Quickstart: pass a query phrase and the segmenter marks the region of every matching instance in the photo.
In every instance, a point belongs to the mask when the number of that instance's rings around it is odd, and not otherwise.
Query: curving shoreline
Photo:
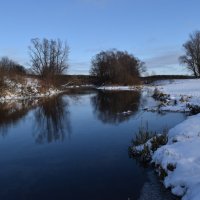
[[[199,86],[200,80],[175,80],[171,82],[167,81],[163,81],[159,82],[150,88],[151,92],[155,86],[158,90],[158,105],[153,107],[149,106],[147,109],[150,111],[162,111],[189,112],[196,115],[189,116],[186,120],[169,130],[167,134],[167,140],[166,144],[159,145],[156,149],[153,150],[153,146],[156,139],[155,137],[159,138],[161,136],[154,136],[143,144],[137,146],[132,146],[132,154],[135,156],[142,156],[146,157],[146,160],[152,163],[159,176],[163,178],[163,183],[166,188],[170,188],[173,194],[182,197],[183,200],[196,200],[200,199],[200,155],[199,151],[200,143],[200,114],[196,114],[199,112],[200,100],[199,101],[200,93],[200,88]],[[176,100],[175,104],[171,103]]]

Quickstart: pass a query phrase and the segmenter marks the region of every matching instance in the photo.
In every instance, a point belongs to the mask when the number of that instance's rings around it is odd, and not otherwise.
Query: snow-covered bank
[[[105,90],[120,91],[132,91],[139,90],[143,87],[141,86],[100,86],[102,87],[98,87],[97,89],[101,90]]]
[[[199,151],[200,145],[200,114],[189,117],[186,120],[180,124],[170,130],[168,134],[168,143],[159,149],[153,154],[152,161],[161,166],[166,171],[168,175],[164,180],[164,185],[171,188],[174,194],[183,196],[183,200],[200,200],[200,155]],[[171,172],[168,168],[169,164],[175,167]]]
[[[152,163],[155,163],[155,166],[159,173],[159,174],[163,173],[163,169],[166,176],[163,182],[166,188],[171,188],[172,193],[178,196],[182,196],[182,200],[200,200],[200,155],[199,151],[200,147],[200,114],[189,117],[184,121],[173,128],[169,130],[167,137],[169,138],[167,144],[159,148],[155,152],[151,151],[150,154],[152,159]],[[133,150],[141,151],[148,146],[150,149],[152,138],[143,145],[138,146],[133,148]]]
[[[166,188],[171,188],[172,193],[178,196],[182,196],[182,200],[200,200],[200,155],[199,151],[200,147],[200,114],[189,117],[184,121],[173,128],[169,130],[167,137],[168,143],[159,148],[154,152],[151,150],[152,140],[151,138],[145,145],[141,145],[135,148],[136,151],[141,152],[147,146],[150,150],[150,155],[153,163],[155,163],[155,166],[160,175],[166,175],[163,182]],[[194,107],[199,109],[200,105],[200,79],[186,79],[184,80],[174,80],[158,81],[150,86],[145,86],[145,88],[153,94],[158,93],[154,96],[157,96],[158,104],[153,106],[149,105],[146,110],[151,110],[184,112],[188,112]]]
[[[61,85],[61,86],[64,90],[67,89],[74,89],[81,88],[79,89],[89,88],[96,89],[96,86],[91,84],[79,85],[69,85],[65,84],[67,85]]]
[[[153,92],[155,88],[163,94],[165,94],[169,96],[166,100],[166,101],[161,103],[160,106],[159,105],[159,110],[164,111],[177,111],[186,112],[190,111],[189,107],[192,106],[200,106],[200,80],[198,79],[184,79],[180,80],[171,80],[159,81],[155,82],[152,86],[146,86],[146,88],[147,88]],[[158,107],[150,107],[149,110],[157,110],[158,108]]]
[[[39,80],[31,78],[24,78],[24,79],[19,82],[19,81],[7,79],[5,81],[5,87],[2,94],[0,94],[0,102],[3,102],[11,100],[16,100],[32,98],[36,97],[40,97],[51,96],[60,93],[61,91],[57,89],[52,87],[48,88],[44,88]]]

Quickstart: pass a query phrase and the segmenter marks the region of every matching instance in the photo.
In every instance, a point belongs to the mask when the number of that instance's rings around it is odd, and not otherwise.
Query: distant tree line
[[[26,72],[25,68],[24,67],[13,60],[7,57],[2,57],[0,60],[0,70],[1,74],[25,74]]]
[[[22,76],[26,74],[26,71],[24,67],[13,60],[7,57],[2,57],[0,60],[0,92],[2,92],[5,86],[5,79],[6,77],[13,78],[18,76]]]
[[[140,78],[142,73],[145,72],[145,64],[139,59],[126,51],[122,51],[114,49],[109,50],[103,50],[98,53],[91,59],[91,63],[90,74],[94,83],[100,85],[107,84],[130,85],[139,83],[141,79]],[[45,38],[43,39],[35,38],[31,39],[31,43],[29,47],[30,65],[31,73],[37,75],[44,80],[50,83],[56,78],[61,78],[61,74],[66,74],[69,66],[68,58],[69,56],[69,48],[66,42],[62,41],[59,39],[49,39]],[[190,34],[189,39],[183,44],[184,52],[186,53],[179,58],[181,64],[185,64],[187,68],[195,77],[200,78],[200,31],[195,31],[194,33]],[[26,75],[28,70],[26,68],[15,61],[7,57],[2,57],[0,60],[0,85],[2,84],[5,76],[15,76],[17,75],[22,76]],[[30,74],[30,70],[28,73]]]

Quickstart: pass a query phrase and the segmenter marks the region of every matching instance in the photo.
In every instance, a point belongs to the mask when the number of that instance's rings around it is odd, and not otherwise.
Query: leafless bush
[[[131,85],[139,82],[139,78],[140,74],[144,71],[144,63],[139,60],[132,55],[125,51],[118,51],[114,49],[115,50],[103,51],[102,51],[95,56],[92,60],[92,66],[90,72],[92,76],[96,77],[97,83],[98,84],[114,84]]]

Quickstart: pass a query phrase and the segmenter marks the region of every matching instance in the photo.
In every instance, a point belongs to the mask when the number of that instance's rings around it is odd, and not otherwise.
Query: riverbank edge
[[[164,134],[159,134],[148,139],[144,144],[136,145],[131,146],[130,152],[134,158],[139,158],[140,162],[145,162],[151,164],[158,175],[161,179],[165,187],[171,190],[172,194],[176,195],[184,200],[195,200],[200,199],[200,177],[199,173],[200,165],[197,161],[200,159],[200,155],[198,155],[198,148],[200,145],[200,123],[199,125],[200,118],[200,114],[196,114],[188,117],[188,118],[173,128],[169,130],[166,136],[166,143],[160,144],[161,138],[165,138]]]
[[[23,94],[22,93],[18,94],[13,93],[9,93],[3,96],[0,96],[0,103],[5,103],[11,101],[11,100],[14,101],[38,98],[46,97],[50,97],[56,95],[67,92],[68,90],[75,89],[92,89],[96,90],[115,91],[138,91],[142,89],[143,87],[142,85],[136,86],[106,86],[100,87],[93,85],[89,84],[91,85],[69,85],[71,86],[61,85],[59,88],[53,87],[48,88],[44,93],[42,93],[38,92],[37,88],[33,86],[32,90],[37,91],[37,93]]]

